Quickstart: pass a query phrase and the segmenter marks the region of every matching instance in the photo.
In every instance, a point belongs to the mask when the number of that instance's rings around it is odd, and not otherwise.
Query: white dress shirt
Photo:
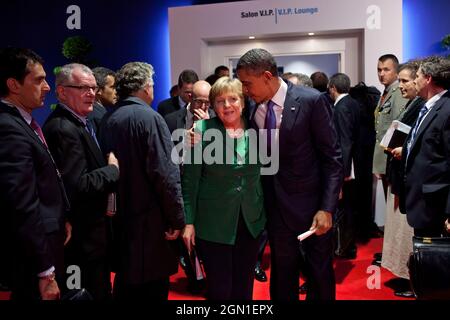
[[[280,77],[279,79],[281,84],[278,90],[274,96],[270,99],[275,103],[273,107],[276,117],[276,128],[280,130],[282,118],[282,114],[284,107],[284,103],[286,98],[288,86]],[[254,119],[259,129],[264,129],[265,118],[267,111],[267,107],[268,101],[265,101],[258,106],[255,114]]]

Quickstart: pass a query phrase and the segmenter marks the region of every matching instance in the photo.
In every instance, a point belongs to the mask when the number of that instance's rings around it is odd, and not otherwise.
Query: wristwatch
[[[55,276],[56,276],[54,272],[51,272],[51,273],[45,276],[41,277],[39,277],[39,279],[46,280],[49,282],[51,282],[55,280]]]

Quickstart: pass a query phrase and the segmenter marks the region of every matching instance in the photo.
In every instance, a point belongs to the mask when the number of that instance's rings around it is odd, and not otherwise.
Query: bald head
[[[198,80],[200,81],[195,82],[193,86],[193,97],[194,99],[200,97],[207,97],[209,96],[209,92],[211,88],[211,85],[207,82],[203,80]]]
[[[191,105],[190,110],[193,114],[195,109],[202,109],[203,111],[207,111],[210,105],[209,100],[209,94],[211,87],[211,85],[207,82],[203,80],[198,80],[200,81],[195,82],[193,86],[192,104]]]

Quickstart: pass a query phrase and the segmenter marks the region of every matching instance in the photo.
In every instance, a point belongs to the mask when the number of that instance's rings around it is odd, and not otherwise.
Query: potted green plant
[[[446,50],[450,50],[450,34],[448,34],[442,39],[441,43],[442,47]],[[446,57],[450,58],[450,54]]]
[[[88,64],[88,60],[87,56],[88,56],[92,49],[92,44],[85,38],[81,36],[74,36],[66,38],[63,44],[62,53],[66,58],[72,62],[80,63],[84,64]]]

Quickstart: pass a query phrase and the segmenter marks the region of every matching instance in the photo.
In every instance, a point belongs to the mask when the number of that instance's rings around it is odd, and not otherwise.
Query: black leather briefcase
[[[417,299],[427,300],[434,299],[450,299],[450,238],[424,238],[413,236],[413,250],[408,263],[410,278],[412,289]]]
[[[61,297],[61,300],[66,301],[89,301],[94,300],[92,296],[86,289],[82,288],[83,289],[77,289],[69,290],[66,294]]]

